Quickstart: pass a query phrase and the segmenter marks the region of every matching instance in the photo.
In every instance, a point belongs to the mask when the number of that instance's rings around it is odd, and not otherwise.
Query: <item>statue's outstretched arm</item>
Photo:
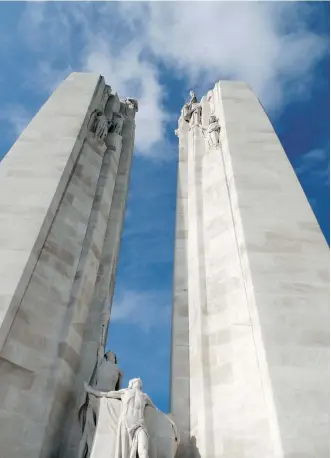
[[[124,390],[119,390],[117,391],[111,391],[104,393],[104,396],[108,398],[121,399],[122,396],[124,392]]]
[[[97,397],[104,397],[111,398],[120,399],[122,394],[123,394],[123,390],[113,391],[106,392],[100,391],[92,387],[85,382],[84,383],[84,387],[86,392],[91,394]]]
[[[98,390],[97,390],[88,384],[89,383],[84,382],[84,388],[86,392],[93,395],[97,397],[103,397],[104,395],[104,393]]]

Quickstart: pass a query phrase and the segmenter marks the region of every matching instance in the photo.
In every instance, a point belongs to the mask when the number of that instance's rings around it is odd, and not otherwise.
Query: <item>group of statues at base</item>
[[[191,128],[196,126],[201,128],[203,136],[208,140],[208,147],[215,147],[219,145],[220,131],[221,130],[220,125],[213,111],[215,109],[211,105],[211,113],[209,117],[209,124],[207,127],[203,126],[201,121],[202,115],[202,108],[200,103],[198,103],[197,98],[194,91],[190,91],[190,100],[184,104],[182,111],[182,116],[185,121],[189,123]],[[176,130],[174,134],[178,135],[178,130]]]
[[[173,430],[174,439],[178,444],[178,435],[175,425],[169,417],[159,411],[154,405],[149,396],[142,391],[142,382],[140,378],[130,380],[127,388],[121,389],[122,372],[117,365],[117,358],[113,352],[109,351],[103,355],[103,347],[100,346],[98,360],[94,369],[90,382],[84,384],[84,397],[80,406],[78,415],[81,428],[81,437],[78,454],[78,458],[152,458],[149,453],[149,435],[145,420],[145,407],[150,406],[166,417]],[[103,416],[99,417],[101,409],[103,409]],[[175,456],[170,452],[167,456]],[[100,436],[103,444],[100,446]],[[100,434],[97,433],[100,428]],[[121,405],[118,405],[119,400]]]

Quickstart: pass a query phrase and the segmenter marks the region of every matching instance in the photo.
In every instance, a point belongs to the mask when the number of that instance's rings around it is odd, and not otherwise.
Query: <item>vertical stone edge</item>
[[[90,115],[93,109],[93,103],[97,92],[104,82],[103,78],[99,75],[95,85],[95,89],[84,116],[76,139],[73,143],[64,168],[59,177],[59,181],[55,188],[44,217],[41,223],[40,228],[19,278],[15,291],[9,303],[1,306],[8,308],[1,323],[0,338],[0,349],[3,347],[27,287],[46,239],[67,186],[76,161],[83,144]],[[12,162],[12,167],[15,166],[13,152],[20,147],[20,142],[29,132],[29,127],[35,126],[48,108],[50,99],[49,99],[30,122],[28,126],[18,139],[0,164],[1,168],[10,168],[10,162]],[[65,87],[66,83],[75,78],[76,74],[71,74],[59,87],[51,97],[53,104],[58,92]],[[87,76],[93,77],[91,74]]]
[[[98,346],[100,342],[100,334],[101,314],[108,299],[111,308],[115,283],[118,256],[120,245],[129,184],[134,143],[135,121],[135,112],[128,107],[126,102],[120,102],[120,109],[125,115],[122,131],[121,150],[111,151],[112,159],[116,159],[116,176],[113,190],[110,200],[110,205],[106,230],[100,255],[100,261],[93,293],[88,305],[88,316],[84,330],[81,351],[81,363],[75,379],[75,391],[76,395],[72,412],[67,422],[68,433],[63,439],[60,450],[61,457],[68,457],[75,456],[80,438],[80,433],[78,429],[78,408],[82,398],[84,381],[89,381],[95,362]]]
[[[180,444],[176,454],[177,458],[188,458],[191,454],[190,419],[190,379],[188,306],[187,249],[188,228],[187,223],[187,145],[187,124],[181,116],[179,120],[179,127],[176,134],[179,138],[179,149],[177,175],[176,210],[174,258],[173,287],[173,298],[171,324],[171,350],[170,373],[170,411],[178,427],[180,438]]]

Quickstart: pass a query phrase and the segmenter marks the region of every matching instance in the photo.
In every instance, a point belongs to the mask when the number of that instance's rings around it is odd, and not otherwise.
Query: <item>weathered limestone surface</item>
[[[188,123],[180,118],[178,131],[180,146],[177,201],[172,358],[172,410],[181,434],[189,432],[192,440],[181,452],[183,457],[193,447],[192,453],[205,458],[235,457],[274,458],[329,456],[328,416],[329,394],[329,336],[328,247],[306,198],[276,135],[258,100],[245,83],[220,82],[201,101],[201,120],[192,117]],[[215,115],[220,125],[219,144],[217,135],[210,139],[206,125],[211,114]],[[176,326],[181,317],[188,316],[189,336],[176,334]],[[188,373],[190,382],[189,402],[183,397],[179,380],[187,386]],[[180,192],[187,187],[186,201]],[[185,293],[179,300],[179,285]],[[183,351],[188,341],[190,351]]]
[[[75,163],[84,139],[81,133],[87,112],[92,112],[91,102],[98,83],[98,76],[86,74],[84,78],[79,78],[73,73],[57,90],[34,118],[2,161],[0,169],[0,219],[0,260],[1,295],[0,343],[2,347],[36,262]],[[65,103],[71,99],[76,99],[76,104]]]
[[[65,422],[75,405],[75,388],[79,385],[80,363],[85,340],[86,326],[93,301],[102,302],[102,309],[113,287],[110,283],[114,275],[122,225],[133,145],[135,109],[112,95],[101,76],[88,74],[72,74],[60,86],[32,121],[2,162],[0,168],[0,208],[1,212],[0,243],[1,318],[0,323],[0,420],[0,434],[1,452],[4,457],[59,457],[61,443],[67,445],[70,428],[64,428]],[[107,134],[108,120],[112,120],[113,110],[124,110],[123,141],[120,133]],[[100,339],[100,311],[99,323],[89,323],[97,346]],[[90,124],[96,109],[103,124]],[[103,276],[103,267],[110,256],[112,260],[107,275]],[[98,282],[103,277],[103,294],[98,293]],[[115,198],[117,192],[124,201],[119,205]],[[91,355],[89,364],[95,364],[95,355]]]
[[[185,121],[181,120],[181,128],[183,133],[179,139],[179,156],[177,186],[176,225],[174,263],[173,294],[172,325],[171,373],[170,402],[170,408],[177,426],[180,431],[180,442],[176,457],[181,458],[190,457],[190,428],[189,413],[190,391],[189,350],[189,323],[188,318],[187,267],[187,135],[188,125]]]
[[[110,195],[107,191],[105,197],[111,203],[108,215],[108,221],[102,250],[92,299],[85,324],[82,328],[83,336],[83,341],[81,350],[80,367],[76,377],[72,403],[69,408],[67,420],[64,430],[70,432],[68,436],[64,435],[64,439],[61,449],[61,458],[76,456],[80,435],[80,430],[77,418],[78,405],[82,395],[84,381],[89,381],[95,364],[98,347],[100,343],[100,317],[106,300],[112,301],[114,289],[118,253],[123,224],[131,167],[132,156],[134,141],[134,117],[125,119],[122,132],[121,150],[113,151],[112,157],[116,164],[116,179]],[[114,144],[114,138],[117,134],[110,134],[108,140],[109,144]]]

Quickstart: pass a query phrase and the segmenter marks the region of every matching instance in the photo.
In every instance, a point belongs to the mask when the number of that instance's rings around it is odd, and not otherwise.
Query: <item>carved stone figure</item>
[[[98,407],[93,397],[92,398],[86,393],[84,402],[79,409],[79,419],[82,431],[82,435],[79,446],[78,458],[87,458],[91,450],[96,427],[96,419]],[[119,390],[122,376],[121,372],[117,365],[116,355],[109,350],[98,364],[94,380],[89,383],[99,390]]]
[[[121,103],[121,107],[120,111],[123,116],[129,118],[133,118],[135,114],[138,110],[138,103],[136,99],[131,98],[127,98]]]
[[[100,140],[104,141],[108,133],[110,123],[109,119],[105,116],[103,112],[99,110],[96,110],[92,113],[88,128],[95,134],[96,138],[97,136]]]
[[[189,102],[185,104],[182,111],[183,117],[187,122],[190,122],[191,118],[193,117],[191,125],[200,125],[201,121],[201,107],[199,103],[198,104],[196,96],[194,92],[195,91],[190,91],[190,98]]]
[[[179,129],[175,129],[175,131],[174,132],[177,137],[179,136]]]
[[[106,85],[101,99],[100,106],[100,111],[104,112],[105,110],[106,105],[109,99],[112,94],[111,87]]]
[[[96,422],[98,407],[94,397],[89,396],[89,394],[85,392],[84,400],[79,409],[78,415],[82,433],[82,435],[79,446],[78,458],[87,458],[91,451],[94,436],[96,428]],[[102,391],[107,390],[115,391],[120,389],[122,374],[121,370],[118,368],[116,354],[109,350],[98,363],[95,372],[92,376],[89,386],[93,386],[97,390]]]
[[[113,119],[109,130],[110,133],[115,133],[120,135],[122,131],[124,119],[124,116],[120,113],[114,113]]]
[[[124,102],[128,104],[130,108],[133,108],[137,113],[138,111],[138,101],[136,99],[130,98],[126,98]]]
[[[121,103],[117,93],[113,94],[111,94],[106,104],[104,113],[109,117],[112,116],[113,113],[117,113],[120,111]]]
[[[221,129],[218,121],[215,115],[211,115],[209,118],[209,125],[206,129],[206,127],[202,127],[203,131],[207,131],[208,135],[208,143],[210,147],[219,145],[220,128]]]
[[[109,124],[108,118],[102,113],[97,115],[96,122],[95,135],[102,140],[104,140],[108,134]]]
[[[99,348],[97,354],[97,360],[90,378],[89,385],[100,391],[116,390],[120,389],[122,377],[122,373],[117,364],[117,358],[114,352],[109,351],[105,354],[105,345],[110,315],[109,305],[110,301],[108,292],[105,302],[105,306],[101,314],[101,328]],[[98,408],[95,398],[88,395],[85,391],[78,411],[78,416],[82,434],[79,446],[78,458],[87,458],[91,452],[96,426],[96,420]]]
[[[191,118],[190,123],[191,127],[196,126],[200,126],[201,124],[201,120],[202,108],[200,104],[197,103],[193,105],[193,106],[191,114]]]
[[[148,434],[145,422],[144,414],[145,408],[148,405],[155,407],[149,396],[142,391],[142,381],[138,378],[129,381],[128,388],[115,391],[102,392],[85,383],[85,390],[91,397],[102,398],[111,398],[121,400],[121,412],[118,421],[116,436],[116,445],[115,452],[112,458],[148,458]],[[167,417],[170,422],[176,431],[174,424],[171,419]]]

